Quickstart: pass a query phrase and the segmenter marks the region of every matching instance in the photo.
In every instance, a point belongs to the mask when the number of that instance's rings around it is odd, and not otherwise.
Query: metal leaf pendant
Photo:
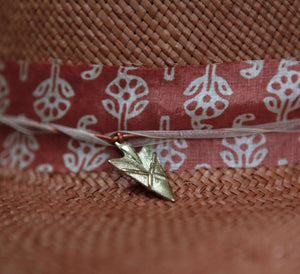
[[[138,154],[134,149],[128,142],[125,141],[121,143],[115,141],[115,145],[124,153],[124,157],[117,159],[113,159],[109,160],[110,165],[111,164],[122,172],[131,177],[148,189],[165,198],[174,202],[175,200],[167,178],[156,153],[152,145],[144,145]]]

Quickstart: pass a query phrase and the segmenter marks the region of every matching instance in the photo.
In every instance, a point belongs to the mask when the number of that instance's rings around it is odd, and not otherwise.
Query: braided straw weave
[[[206,169],[169,172],[168,176],[176,198],[176,204],[159,199],[115,172],[81,172],[77,174],[51,174],[0,168],[0,219],[0,273],[293,273],[300,268],[300,164],[292,166],[266,167],[243,169]]]
[[[300,268],[300,163],[290,166],[262,167],[243,169],[216,169],[184,170],[167,173],[177,202],[173,203],[158,198],[116,172],[81,172],[77,174],[39,173],[34,171],[0,167],[0,273],[178,273],[298,273]],[[7,60],[25,60],[29,62],[52,62],[54,58],[70,64],[91,63],[132,66],[171,66],[177,64],[203,64],[227,61],[300,57],[299,1],[275,0],[271,1],[237,0],[189,0],[96,1],[92,0],[50,1],[35,0],[21,1],[0,0],[0,58]]]
[[[155,0],[149,1],[126,0],[115,1],[111,0],[93,1],[74,0],[68,1],[46,1],[40,0],[14,1],[0,0],[0,59],[23,60],[38,62],[49,62],[56,58],[61,59],[63,63],[101,63],[111,65],[139,66],[143,65],[170,66],[177,64],[205,64],[214,62],[261,59],[298,57],[300,53],[299,39],[300,35],[299,23],[299,1],[295,0],[262,0],[258,1],[252,0],[206,0],[202,1],[194,0],[170,1]]]

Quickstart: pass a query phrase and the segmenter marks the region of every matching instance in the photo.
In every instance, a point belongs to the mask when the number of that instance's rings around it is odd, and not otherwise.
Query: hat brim
[[[259,271],[271,273],[292,273],[300,267],[300,164],[291,166],[263,167],[243,169],[211,169],[189,170],[178,172],[167,172],[176,198],[176,203],[165,201],[146,191],[138,185],[116,172],[86,172],[62,174],[56,173],[40,173],[35,171],[0,168],[0,217],[0,243],[1,273],[193,273],[251,273]]]

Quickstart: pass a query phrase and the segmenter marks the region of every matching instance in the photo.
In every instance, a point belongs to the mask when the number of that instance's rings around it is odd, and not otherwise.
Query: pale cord
[[[206,130],[153,130],[133,131],[121,130],[104,134],[92,131],[79,129],[52,123],[45,123],[32,120],[27,118],[8,115],[0,115],[0,123],[7,125],[24,134],[31,135],[46,133],[59,134],[63,134],[80,141],[97,144],[104,146],[112,146],[113,142],[117,141],[121,138],[130,139],[133,146],[142,146],[146,144],[155,144],[160,143],[166,140],[175,139],[208,139],[236,137],[265,133],[300,133],[300,119],[296,119],[287,121],[283,121],[272,123],[268,123],[252,126],[247,126],[232,128],[225,128]]]

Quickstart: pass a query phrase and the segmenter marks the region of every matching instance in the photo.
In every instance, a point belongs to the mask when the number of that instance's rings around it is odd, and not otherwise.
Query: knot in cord
[[[124,139],[124,137],[123,133],[119,132],[118,133],[117,131],[116,136],[111,137],[111,141],[114,143],[115,142],[123,143]]]

